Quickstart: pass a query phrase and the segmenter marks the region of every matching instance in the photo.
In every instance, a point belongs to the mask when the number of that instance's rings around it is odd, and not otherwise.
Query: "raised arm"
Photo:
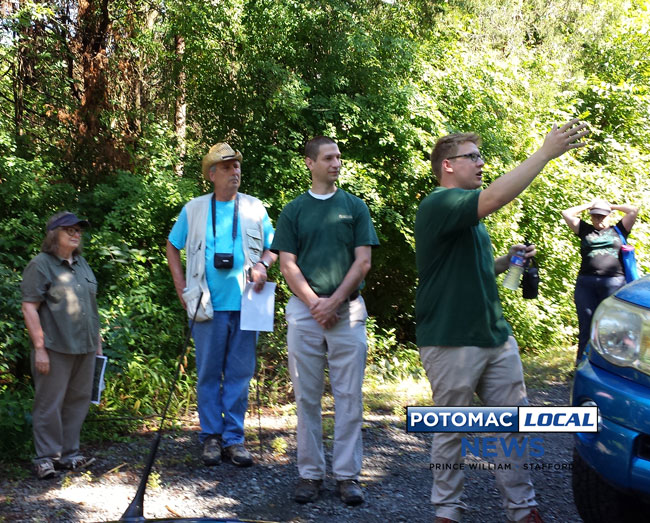
[[[552,129],[547,135],[541,148],[534,153],[522,163],[511,171],[498,178],[484,190],[480,193],[478,205],[478,214],[479,220],[499,209],[511,201],[528,187],[549,161],[572,149],[584,146],[580,139],[589,134],[585,124],[578,124],[578,119],[573,119],[559,128],[554,124]]]
[[[577,235],[579,231],[579,226],[580,220],[579,215],[591,207],[592,202],[572,207],[562,211],[563,218],[571,230]]]
[[[611,205],[612,210],[616,210],[624,213],[625,215],[622,219],[622,223],[625,229],[629,232],[634,224],[638,215],[638,208],[627,204],[620,205]]]

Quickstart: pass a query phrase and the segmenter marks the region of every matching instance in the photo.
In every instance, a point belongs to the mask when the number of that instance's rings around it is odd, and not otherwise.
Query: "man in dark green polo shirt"
[[[483,160],[479,150],[480,138],[474,133],[453,134],[439,139],[431,154],[432,169],[441,184],[421,202],[415,219],[416,257],[419,277],[416,302],[417,342],[423,364],[430,382],[436,406],[468,406],[475,391],[485,405],[492,406],[522,405],[527,403],[523,372],[516,342],[502,313],[495,276],[508,268],[510,258],[517,250],[525,250],[528,258],[535,254],[534,246],[514,245],[507,255],[494,259],[490,238],[485,227],[480,220],[510,202],[526,188],[549,161],[571,149],[585,145],[578,141],[586,134],[585,125],[572,120],[560,128],[553,126],[542,147],[520,165],[481,191]],[[463,471],[456,465],[461,463],[461,433],[437,433],[433,440],[432,463],[447,465],[435,469],[431,500],[436,505],[436,523],[459,522],[467,507],[461,499],[463,491]],[[534,490],[528,472],[515,464],[510,468],[496,469],[495,474],[509,521],[541,522],[536,506]],[[501,454],[496,460],[502,463],[505,459]]]
[[[296,398],[298,421],[297,431],[299,482],[294,495],[296,502],[304,503],[316,500],[326,472],[322,438],[321,404],[326,361],[335,402],[335,428],[332,466],[338,493],[345,504],[355,505],[363,502],[363,494],[357,480],[361,470],[362,454],[361,426],[363,414],[362,387],[367,348],[365,327],[366,309],[359,290],[371,264],[371,247],[379,244],[366,204],[362,200],[336,187],[341,165],[339,148],[333,140],[321,136],[308,141],[305,150],[305,162],[312,175],[312,188],[288,204],[279,217],[271,250],[280,253],[280,268],[293,294],[286,307],[289,367]]]

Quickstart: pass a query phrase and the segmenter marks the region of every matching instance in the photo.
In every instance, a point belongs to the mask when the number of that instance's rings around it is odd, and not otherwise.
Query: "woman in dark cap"
[[[96,354],[103,354],[96,300],[97,281],[86,261],[81,255],[82,229],[90,224],[69,212],[62,212],[50,217],[46,227],[46,235],[39,254],[31,260],[24,271],[21,285],[23,314],[33,347],[31,359],[35,392],[33,410],[33,431],[36,454],[33,464],[36,476],[42,479],[57,476],[57,469],[76,469],[95,460],[84,457],[79,451],[80,432],[90,404]]]
[[[574,233],[578,235],[581,241],[581,265],[576,284],[574,297],[579,321],[579,337],[577,361],[581,359],[589,337],[591,320],[595,310],[602,300],[612,294],[625,284],[624,270],[621,262],[620,253],[622,242],[616,227],[626,239],[637,217],[638,209],[630,205],[611,205],[605,200],[597,199],[592,202],[576,206],[562,211],[563,218]],[[609,226],[608,217],[613,210],[624,213],[623,218],[614,226]],[[581,213],[589,210],[591,224],[579,218]]]

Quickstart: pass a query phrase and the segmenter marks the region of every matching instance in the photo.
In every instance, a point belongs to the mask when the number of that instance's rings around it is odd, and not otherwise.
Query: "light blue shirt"
[[[233,245],[232,233],[234,209],[234,200],[226,202],[216,201],[216,236],[213,232],[211,209],[207,214],[205,259],[206,278],[214,311],[238,311],[241,307],[241,297],[245,283],[243,270],[244,264],[244,257],[240,226],[237,226],[236,237]],[[179,250],[184,249],[188,232],[187,212],[184,206],[167,239]],[[214,253],[234,253],[233,265],[232,269],[214,269]],[[264,242],[264,249],[269,249],[273,239],[274,230],[266,211],[263,220]]]

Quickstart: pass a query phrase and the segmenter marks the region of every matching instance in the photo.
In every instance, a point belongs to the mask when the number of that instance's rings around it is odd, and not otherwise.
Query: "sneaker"
[[[66,459],[54,462],[54,468],[61,470],[76,470],[88,466],[96,461],[95,458],[88,458],[82,455],[76,455]]]
[[[211,435],[203,442],[202,460],[206,466],[215,466],[221,464],[221,455],[222,451],[221,446],[221,439],[219,435]]]
[[[38,479],[50,479],[55,477],[58,475],[51,460],[47,460],[45,461],[41,461],[33,465],[34,473]]]
[[[316,480],[300,478],[294,493],[294,500],[297,502],[302,504],[315,501],[318,497],[323,481],[324,480]]]
[[[543,521],[539,512],[536,508],[533,508],[527,516],[517,521],[519,522],[516,523],[543,523]]]
[[[343,502],[348,505],[358,505],[364,502],[364,498],[362,490],[358,481],[351,479],[349,480],[341,480],[337,481],[337,492]]]
[[[230,460],[232,464],[241,467],[247,467],[253,465],[253,459],[249,451],[245,448],[244,444],[236,444],[223,448],[222,457],[226,458]]]

